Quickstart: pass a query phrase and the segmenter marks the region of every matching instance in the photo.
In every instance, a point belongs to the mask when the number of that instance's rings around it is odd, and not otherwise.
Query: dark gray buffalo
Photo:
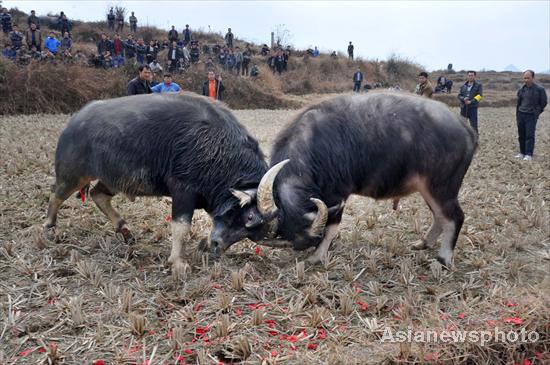
[[[257,239],[265,235],[263,221],[256,207],[256,191],[260,181],[268,168],[257,142],[236,119],[228,109],[203,97],[187,95],[165,94],[134,96],[90,103],[72,117],[59,139],[55,157],[56,188],[50,199],[45,227],[54,227],[60,205],[71,195],[94,180],[98,180],[90,194],[97,206],[112,222],[116,230],[127,238],[131,235],[125,222],[111,205],[111,198],[121,192],[132,199],[137,196],[172,196],[172,248],[169,263],[181,263],[180,256],[182,245],[189,231],[194,209],[204,208],[214,220],[211,241],[218,247],[225,247],[246,237]]]
[[[341,220],[345,200],[353,193],[378,199],[396,199],[418,191],[433,213],[433,224],[425,238],[415,246],[419,249],[434,245],[439,235],[443,232],[443,241],[437,258],[444,265],[451,266],[453,251],[465,217],[456,198],[477,146],[477,137],[473,130],[458,116],[441,103],[410,95],[395,93],[379,93],[366,96],[342,96],[307,108],[278,136],[272,152],[271,167],[258,188],[258,209],[265,219],[272,218],[277,233],[297,250],[318,247],[308,261],[315,263],[325,256]]]

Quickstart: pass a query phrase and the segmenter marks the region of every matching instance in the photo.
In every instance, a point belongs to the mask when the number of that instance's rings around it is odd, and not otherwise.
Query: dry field
[[[210,222],[204,211],[195,212],[192,239],[184,253],[187,267],[183,276],[175,279],[163,265],[170,251],[169,199],[143,198],[132,203],[117,196],[113,202],[130,224],[138,241],[131,249],[117,238],[110,224],[92,202],[71,198],[61,209],[56,237],[45,238],[40,228],[45,216],[57,137],[69,117],[65,115],[33,115],[1,118],[0,128],[0,364],[211,364],[243,361],[247,364],[399,364],[550,364],[550,190],[549,111],[539,121],[536,159],[530,163],[513,160],[517,143],[513,108],[484,108],[480,110],[481,143],[459,197],[467,217],[457,246],[454,269],[447,271],[433,261],[434,251],[411,251],[408,246],[428,230],[432,216],[418,195],[401,200],[402,210],[393,212],[389,201],[376,202],[362,197],[352,197],[348,202],[340,234],[328,258],[321,265],[303,268],[304,253],[264,248],[247,241],[234,245],[218,263],[197,251],[198,242],[209,233]],[[491,339],[483,345],[478,341],[417,343],[381,341],[386,333],[410,329],[414,331],[515,331],[537,331],[539,340],[533,343],[509,343]],[[259,140],[267,153],[275,135],[295,111],[242,110],[235,113]]]

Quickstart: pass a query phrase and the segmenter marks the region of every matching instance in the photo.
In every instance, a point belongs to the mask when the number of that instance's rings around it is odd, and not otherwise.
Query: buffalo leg
[[[196,201],[196,195],[188,193],[176,192],[172,194],[172,221],[171,225],[172,235],[172,242],[171,253],[168,259],[168,263],[174,267],[182,264],[181,255],[183,244],[189,240],[189,235],[191,227],[192,219]]]
[[[59,181],[59,178],[56,182],[54,190],[51,194],[49,202],[47,216],[44,226],[46,228],[51,228],[56,225],[57,217],[60,208],[63,202],[68,198],[75,192],[88,183],[89,183],[89,179],[77,179],[74,181],[66,180],[68,181]]]
[[[315,264],[323,260],[326,256],[331,243],[338,233],[338,224],[336,223],[328,226],[326,230],[325,236],[313,254],[306,259],[311,264]]]
[[[438,238],[443,231],[443,227],[444,217],[442,210],[442,205],[438,201],[432,194],[428,189],[424,181],[418,188],[419,192],[430,209],[433,217],[433,221],[431,226],[427,234],[423,239],[416,243],[412,245],[412,249],[416,249],[418,250],[423,249],[430,248],[434,246]]]
[[[112,199],[115,194],[108,189],[100,180],[91,191],[90,194],[93,200],[101,211],[107,216],[112,223],[116,231],[117,232],[122,234],[125,241],[131,240],[131,235],[130,231],[127,226],[126,222],[122,219],[119,213],[112,207],[111,202]]]
[[[443,205],[443,213],[444,217],[442,226],[443,234],[442,244],[441,244],[437,258],[439,262],[447,267],[450,267],[452,263],[453,253],[464,219],[464,215],[462,210],[459,205],[457,198],[446,201]]]

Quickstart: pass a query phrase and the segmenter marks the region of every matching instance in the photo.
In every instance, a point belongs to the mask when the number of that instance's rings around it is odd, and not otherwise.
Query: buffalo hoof
[[[181,280],[185,278],[186,274],[186,267],[180,257],[176,261],[171,264],[171,271],[173,278],[177,280]]]
[[[415,242],[411,245],[411,249],[414,250],[422,250],[427,249],[430,247],[425,239],[422,239]]]
[[[56,228],[55,224],[44,224],[43,227],[43,233],[45,238],[49,240],[54,240],[57,238],[56,235]]]
[[[444,258],[438,255],[436,258],[437,260],[445,269],[450,270],[452,266],[452,260]]]
[[[125,226],[122,227],[116,231],[117,235],[121,235],[120,236],[125,243],[129,244],[133,244],[135,243],[135,239],[128,228]]]
[[[308,267],[314,266],[320,264],[322,261],[322,259],[316,255],[314,254],[306,258],[305,263]]]

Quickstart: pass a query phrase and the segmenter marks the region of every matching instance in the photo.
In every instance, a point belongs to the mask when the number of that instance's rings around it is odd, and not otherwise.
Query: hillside
[[[225,101],[233,109],[250,109],[261,108],[270,109],[299,107],[313,98],[302,96],[313,94],[328,94],[348,92],[352,89],[351,77],[358,67],[363,71],[367,83],[386,87],[399,84],[404,91],[414,91],[417,73],[423,70],[421,66],[393,55],[387,60],[370,60],[358,59],[350,62],[344,54],[332,59],[327,53],[315,58],[308,56],[304,50],[292,49],[287,71],[280,75],[273,73],[267,65],[267,57],[260,55],[260,44],[251,44],[237,38],[234,46],[249,46],[255,54],[251,62],[260,66],[260,76],[256,78],[238,76],[221,71],[226,86]],[[136,75],[136,66],[128,65],[121,69],[104,69],[65,64],[61,62],[47,63],[33,63],[27,67],[14,65],[6,60],[0,60],[0,78],[4,81],[0,85],[0,114],[29,113],[45,112],[50,113],[72,113],[90,100],[124,96],[127,82]],[[482,72],[478,76],[485,88],[484,106],[499,106],[512,105],[515,101],[515,91],[521,84],[521,73],[503,72]],[[73,51],[79,50],[89,55],[96,51],[96,43],[102,32],[108,32],[106,21],[87,22],[73,21]],[[187,91],[200,92],[205,78],[204,62],[208,55],[201,54],[200,61],[181,74],[174,75],[174,80]],[[454,83],[453,95],[437,95],[436,98],[450,105],[457,105],[455,92],[466,77],[463,71],[448,75]],[[221,34],[193,29],[193,38],[207,45],[223,44],[223,38]],[[138,28],[138,36],[143,37],[146,43],[151,40],[164,40],[168,32],[151,26]],[[43,34],[48,34],[55,22],[53,17],[41,17]],[[11,8],[14,23],[26,24],[27,14]],[[550,87],[550,76],[546,75],[538,78],[546,87]],[[158,59],[163,64],[166,58],[165,53],[161,52]],[[440,72],[432,72],[431,78],[434,83]]]

